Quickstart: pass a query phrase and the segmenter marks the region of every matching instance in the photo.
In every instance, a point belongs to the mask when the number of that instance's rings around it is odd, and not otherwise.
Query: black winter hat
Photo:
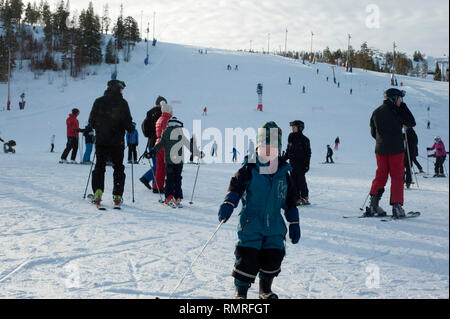
[[[78,115],[80,113],[79,109],[75,108],[72,109],[72,114],[74,115]]]
[[[305,126],[303,121],[297,120],[290,122],[290,126],[295,126],[301,131],[303,131]]]
[[[160,102],[163,101],[167,104],[167,100],[163,97],[162,96],[158,96],[158,97],[155,102],[156,107],[157,106],[160,106]]]
[[[113,89],[124,89],[126,86],[125,82],[118,80],[109,80],[107,84],[108,88]]]
[[[406,91],[402,90],[399,90],[395,88],[390,88],[384,92],[384,100],[386,100],[396,103],[398,97],[402,97],[402,98],[406,95]]]

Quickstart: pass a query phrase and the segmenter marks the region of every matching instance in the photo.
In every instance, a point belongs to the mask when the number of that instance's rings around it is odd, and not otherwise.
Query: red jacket
[[[157,142],[159,142],[161,138],[163,132],[166,128],[169,120],[172,116],[171,114],[167,113],[162,113],[161,117],[157,120],[156,125],[156,130]]]
[[[69,116],[66,121],[67,127],[67,137],[76,137],[78,138],[79,123],[75,115],[71,114],[69,114]]]

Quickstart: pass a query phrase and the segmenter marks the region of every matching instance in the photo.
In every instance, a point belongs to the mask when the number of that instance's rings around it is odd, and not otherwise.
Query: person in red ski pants
[[[375,179],[373,180],[370,192],[370,203],[366,210],[365,214],[367,217],[376,216],[385,216],[386,212],[378,205],[382,195],[389,176],[391,177],[391,188],[390,205],[392,205],[392,214],[394,218],[400,218],[405,216],[405,212],[403,208],[404,200],[403,192],[404,162],[404,156],[405,148],[404,144],[403,127],[414,127],[416,124],[414,117],[406,105],[403,101],[406,92],[394,88],[390,88],[384,94],[384,103],[374,111],[370,120],[371,134],[376,141],[375,151],[377,163],[377,169]]]

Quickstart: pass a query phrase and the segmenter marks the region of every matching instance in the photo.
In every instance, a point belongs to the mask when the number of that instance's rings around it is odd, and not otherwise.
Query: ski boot
[[[120,208],[123,201],[123,199],[121,195],[113,195],[113,198],[114,208]]]
[[[58,162],[61,164],[66,164],[69,162],[65,159],[62,159]]]
[[[392,217],[395,218],[402,218],[406,216],[404,209],[403,209],[401,204],[396,203],[392,205]]]
[[[173,204],[173,195],[170,195],[165,199],[164,204],[168,206],[172,206]]]
[[[303,206],[310,205],[310,202],[309,202],[307,197],[303,198],[300,198],[299,201],[298,199],[296,205],[299,206]]]
[[[92,200],[93,203],[96,204],[96,205],[98,208],[101,204],[102,199],[102,195],[103,193],[101,189],[100,189],[96,190],[96,191]]]
[[[250,286],[236,286],[235,291],[234,299],[247,299],[247,293]]]
[[[369,207],[366,207],[366,211],[364,215],[364,216],[369,217],[382,217],[387,215],[385,211],[380,207],[379,206],[379,202],[380,198],[379,197],[374,195],[370,195],[370,198]]]
[[[259,299],[278,299],[278,295],[277,295],[271,291],[272,281],[273,283],[273,277],[269,278],[267,278],[261,279],[260,277],[259,286]]]
[[[182,201],[181,203],[182,199],[180,197],[178,200],[177,198],[174,202],[174,204],[175,204],[177,208],[183,208]]]

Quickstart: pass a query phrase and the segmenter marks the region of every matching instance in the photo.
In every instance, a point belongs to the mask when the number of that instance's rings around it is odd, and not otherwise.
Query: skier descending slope
[[[102,195],[104,191],[104,178],[106,162],[109,157],[112,161],[114,170],[114,180],[113,197],[114,205],[119,206],[122,202],[122,196],[124,191],[125,177],[123,161],[124,155],[124,140],[125,130],[132,134],[135,128],[132,124],[132,119],[127,101],[123,98],[122,93],[125,86],[124,82],[117,80],[112,80],[108,82],[108,87],[103,97],[96,99],[92,108],[89,119],[89,123],[96,133],[96,161],[95,168],[92,174],[92,186],[94,193],[94,197],[93,201],[99,206],[102,199]]]
[[[391,178],[391,190],[390,203],[392,206],[392,214],[394,218],[398,218],[405,217],[405,212],[403,208],[404,196],[403,178],[404,172],[404,160],[405,150],[402,129],[403,126],[414,127],[416,124],[414,117],[406,105],[403,101],[406,92],[391,87],[384,94],[384,103],[374,111],[370,120],[371,134],[376,141],[376,146],[375,150],[377,163],[377,167],[376,176],[372,183],[370,194],[370,203],[366,211],[366,216],[382,216],[386,214],[378,205],[388,179],[389,174]]]
[[[289,224],[289,236],[293,244],[298,243],[301,235],[299,221],[299,214],[296,205],[296,197],[295,188],[290,176],[291,166],[280,156],[281,146],[281,131],[274,122],[268,122],[262,128],[258,129],[256,163],[249,163],[247,156],[242,167],[231,180],[226,197],[218,212],[219,220],[226,222],[242,198],[242,209],[239,216],[238,236],[239,240],[235,249],[236,260],[233,273],[236,288],[235,299],[246,299],[248,290],[259,272],[259,298],[264,299],[277,299],[278,297],[271,289],[273,280],[281,271],[280,267],[285,254],[285,245],[286,227],[280,211],[283,207],[285,217]]]

